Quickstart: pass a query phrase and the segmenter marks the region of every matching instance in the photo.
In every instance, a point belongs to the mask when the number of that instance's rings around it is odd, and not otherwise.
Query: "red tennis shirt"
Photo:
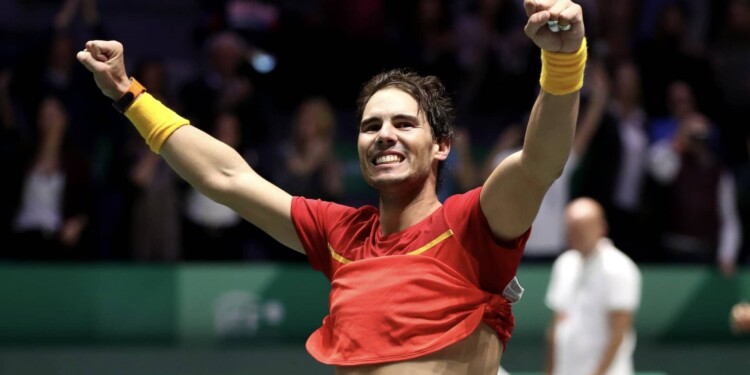
[[[515,277],[530,230],[514,241],[502,243],[495,239],[479,204],[480,188],[448,198],[440,208],[419,223],[400,232],[383,236],[380,231],[379,210],[372,206],[354,208],[330,202],[294,197],[291,210],[292,219],[312,267],[324,273],[331,282],[328,314],[321,325],[308,339],[305,347],[316,360],[329,365],[364,365],[412,359],[440,350],[467,337],[483,321],[495,330],[504,345],[510,337],[515,323],[509,301],[503,297],[503,291]]]

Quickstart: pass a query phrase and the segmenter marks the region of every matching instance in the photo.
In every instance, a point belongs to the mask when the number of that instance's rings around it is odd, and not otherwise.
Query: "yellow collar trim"
[[[452,236],[453,234],[452,230],[449,230],[440,235],[436,238],[425,245],[417,249],[407,253],[406,255],[418,255],[430,249],[435,246],[439,243]],[[336,252],[329,242],[327,245],[332,258],[337,261],[343,264],[351,263],[352,261],[344,257]]]

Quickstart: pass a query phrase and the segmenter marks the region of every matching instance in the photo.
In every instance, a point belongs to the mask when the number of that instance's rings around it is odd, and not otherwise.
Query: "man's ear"
[[[436,149],[435,156],[436,159],[443,161],[447,159],[451,148],[451,141],[447,139],[446,140],[440,141],[434,144],[434,148]]]

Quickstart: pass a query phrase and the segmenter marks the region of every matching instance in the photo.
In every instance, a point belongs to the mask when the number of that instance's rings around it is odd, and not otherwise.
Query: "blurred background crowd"
[[[539,51],[524,34],[525,17],[521,0],[191,0],[3,0],[0,4],[0,164],[3,170],[0,199],[0,259],[4,261],[305,261],[304,257],[286,249],[223,206],[217,205],[181,181],[98,91],[90,75],[74,57],[89,39],[114,39],[124,42],[127,68],[152,94],[201,128],[238,150],[258,172],[292,194],[356,205],[377,203],[377,194],[362,182],[356,152],[357,125],[353,113],[357,91],[369,77],[387,68],[404,67],[441,77],[455,101],[458,128],[441,193],[443,197],[478,186],[501,159],[521,147],[526,117],[538,90]],[[728,277],[750,261],[750,43],[750,0],[582,0],[590,49],[578,133],[567,169],[545,199],[525,255],[529,261],[549,262],[566,247],[562,216],[565,204],[577,196],[591,196],[604,205],[613,241],[637,262],[711,264]]]

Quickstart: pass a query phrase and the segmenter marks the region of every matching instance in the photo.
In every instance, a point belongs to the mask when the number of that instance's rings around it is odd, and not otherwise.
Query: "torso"
[[[490,230],[479,203],[481,189],[447,198],[442,207],[420,222],[398,233],[382,236],[379,225],[379,213],[376,208],[367,206],[356,209],[329,202],[299,198],[292,204],[292,216],[311,265],[325,274],[331,281],[331,293],[329,297],[329,315],[325,317],[322,326],[309,337],[306,346],[309,353],[320,362],[339,367],[339,373],[346,375],[370,374],[423,373],[487,374],[497,372],[502,346],[511,336],[514,320],[506,291],[516,272],[528,234],[508,243],[499,243]]]
[[[335,375],[394,375],[398,374],[423,375],[430,375],[438,373],[447,375],[460,374],[493,375],[497,374],[501,359],[503,348],[495,331],[483,322],[472,334],[465,339],[437,352],[415,359],[378,365],[337,367]]]

